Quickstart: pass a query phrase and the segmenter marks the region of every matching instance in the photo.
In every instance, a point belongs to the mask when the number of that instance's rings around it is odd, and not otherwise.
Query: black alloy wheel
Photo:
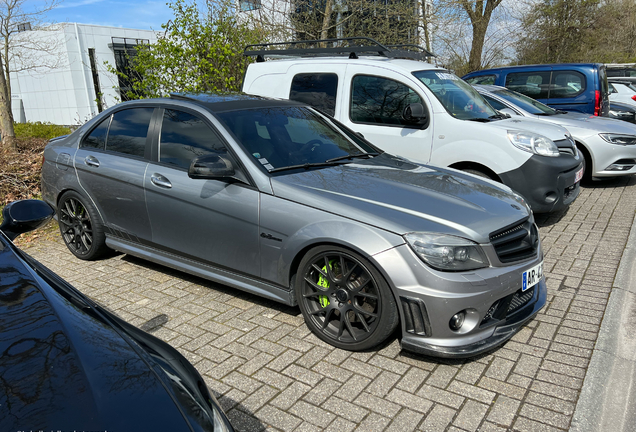
[[[100,256],[108,249],[105,244],[105,236],[103,231],[103,227],[93,207],[85,199],[75,192],[70,191],[65,193],[60,200],[58,206],[58,221],[62,237],[69,250],[77,257],[81,259],[88,260],[96,259]]]
[[[296,295],[302,313],[309,328],[321,339],[337,347],[354,351],[369,349],[384,341],[397,328],[398,318],[397,309],[394,298],[385,280],[368,261],[345,249],[332,246],[327,247],[323,246],[311,250],[301,262],[296,282]]]

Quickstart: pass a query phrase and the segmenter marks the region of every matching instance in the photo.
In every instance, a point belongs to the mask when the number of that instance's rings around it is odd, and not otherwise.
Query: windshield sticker
[[[260,153],[256,153],[258,152],[254,153],[253,152],[253,156],[258,159],[262,158],[261,157]]]
[[[270,164],[268,163],[263,165],[268,171],[271,171],[275,168]]]
[[[265,158],[261,158],[257,160],[263,165],[269,164],[268,160]]]
[[[438,72],[436,74],[439,79],[446,80],[458,80],[459,78],[453,74],[450,73]]]

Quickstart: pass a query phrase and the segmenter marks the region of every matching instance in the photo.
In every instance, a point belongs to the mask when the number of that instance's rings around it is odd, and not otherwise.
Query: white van
[[[306,103],[325,112],[387,152],[420,162],[459,169],[504,183],[522,195],[535,212],[547,212],[559,210],[570,204],[579,195],[579,182],[583,174],[583,162],[569,133],[562,127],[543,122],[509,117],[494,110],[472,87],[450,72],[417,59],[422,54],[395,48],[390,49],[368,38],[368,46],[299,49],[301,42],[254,45],[246,48],[245,55],[257,56],[257,62],[249,65],[243,83],[243,91],[248,94],[291,99]],[[277,59],[264,61],[272,56]]]

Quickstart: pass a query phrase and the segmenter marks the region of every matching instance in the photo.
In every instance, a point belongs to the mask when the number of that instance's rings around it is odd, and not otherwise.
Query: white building
[[[126,67],[126,52],[134,52],[135,45],[143,43],[152,43],[156,41],[156,33],[152,31],[72,23],[64,23],[56,26],[53,30],[39,31],[24,31],[16,36],[39,40],[55,48],[55,52],[37,52],[38,58],[34,63],[33,54],[27,61],[40,65],[56,63],[56,67],[51,68],[45,67],[34,68],[27,64],[25,69],[11,74],[12,108],[15,122],[38,121],[64,125],[82,124],[100,112],[97,95],[98,90],[101,94],[101,108],[105,109],[121,101],[122,97],[117,89],[121,84],[116,74],[109,72],[106,62],[119,70]],[[16,69],[21,67],[16,61]]]

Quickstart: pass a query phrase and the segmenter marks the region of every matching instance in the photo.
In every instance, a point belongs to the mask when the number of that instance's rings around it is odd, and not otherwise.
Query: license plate
[[[582,178],[584,173],[584,168],[582,168],[576,173],[575,178],[575,183],[579,182]]]
[[[525,291],[530,288],[537,284],[541,279],[543,275],[543,261],[536,266],[535,266],[522,273],[522,291]]]

